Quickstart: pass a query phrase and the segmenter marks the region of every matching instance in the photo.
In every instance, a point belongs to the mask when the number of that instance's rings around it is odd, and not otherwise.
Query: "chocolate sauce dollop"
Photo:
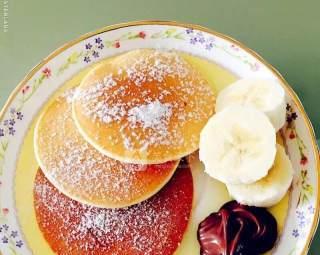
[[[211,214],[199,224],[198,231],[198,239],[201,248],[200,253],[202,255],[257,255],[262,254],[273,248],[278,236],[277,223],[274,217],[264,208],[254,207],[242,205],[235,201],[231,201],[223,205],[218,212]]]

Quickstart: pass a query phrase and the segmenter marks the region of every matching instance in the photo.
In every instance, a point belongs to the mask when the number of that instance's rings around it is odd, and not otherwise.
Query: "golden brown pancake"
[[[41,116],[35,129],[35,135],[34,140],[36,157],[38,162],[46,176],[59,190],[68,196],[80,202],[100,207],[113,208],[123,207],[138,203],[150,197],[159,191],[169,180],[173,174],[178,164],[178,161],[172,161],[161,164],[153,165],[143,165],[122,163],[103,155],[86,142],[77,130],[72,118],[71,107],[71,102],[73,90],[69,90],[65,94],[54,101]]]
[[[61,255],[159,255],[172,255],[180,243],[187,226],[192,206],[193,189],[192,176],[189,167],[179,167],[170,182],[159,192],[151,198],[141,203],[126,208],[114,209],[99,208],[85,205],[73,200],[59,192],[45,177],[40,169],[36,176],[34,186],[34,203],[37,222],[47,242],[55,253]]]
[[[214,111],[215,97],[206,80],[202,78],[201,74],[175,52],[162,51],[150,49],[142,49],[128,52],[115,58],[110,62],[100,64],[85,76],[73,101],[73,117],[80,132],[84,138],[102,153],[118,160],[130,163],[161,163],[172,160],[176,160],[195,151],[198,147],[200,131]]]

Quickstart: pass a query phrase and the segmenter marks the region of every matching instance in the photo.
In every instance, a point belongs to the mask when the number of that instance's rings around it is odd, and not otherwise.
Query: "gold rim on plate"
[[[286,91],[291,97],[299,110],[302,114],[304,123],[307,126],[310,137],[311,136],[313,152],[316,157],[316,173],[318,181],[318,187],[320,182],[320,160],[318,146],[316,140],[315,133],[310,120],[306,113],[300,100],[294,91],[280,73],[270,64],[257,53],[238,41],[229,36],[223,34],[199,25],[184,23],[173,21],[149,20],[144,20],[140,21],[135,21],[123,23],[107,26],[92,32],[87,33],[74,40],[68,42],[54,51],[40,62],[33,68],[29,72],[11,93],[0,112],[0,120],[1,122],[9,106],[17,94],[30,78],[47,63],[56,56],[65,50],[78,43],[90,37],[106,32],[122,28],[141,25],[163,25],[183,27],[196,29],[224,39],[238,46],[243,50],[253,56],[265,65],[281,82]],[[311,230],[308,236],[306,244],[304,247],[301,255],[307,255],[307,254],[316,231],[319,220],[320,200],[320,190],[317,186],[318,193],[317,191],[315,214],[313,221]]]

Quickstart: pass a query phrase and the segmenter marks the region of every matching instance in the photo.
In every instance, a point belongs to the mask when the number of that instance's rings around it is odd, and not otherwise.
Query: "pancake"
[[[181,241],[189,220],[192,205],[193,189],[191,170],[187,167],[178,169],[171,180],[161,191],[151,198],[139,204],[127,208],[117,209],[108,209],[93,207],[82,204],[67,197],[58,191],[45,177],[40,169],[36,176],[34,186],[34,205],[37,221],[45,239],[56,254],[63,255],[110,255],[172,255]]]
[[[175,52],[164,51],[149,49],[131,51],[116,57],[110,62],[100,64],[89,72],[83,79],[73,101],[73,117],[79,130],[83,137],[102,153],[106,155],[124,162],[133,163],[151,164],[180,159],[198,149],[200,132],[209,118],[214,112],[215,96],[207,81],[203,78],[197,70]]]
[[[111,208],[116,208],[123,207],[138,203],[150,197],[159,191],[169,180],[172,176],[178,164],[178,161],[172,161],[160,164],[150,165],[143,165],[122,163],[118,161],[101,154],[88,143],[82,137],[77,130],[72,118],[71,105],[71,99],[75,90],[69,90],[56,99],[45,111],[39,119],[35,129],[34,144],[36,157],[39,164],[47,178],[62,192],[68,196],[80,202],[100,207]]]

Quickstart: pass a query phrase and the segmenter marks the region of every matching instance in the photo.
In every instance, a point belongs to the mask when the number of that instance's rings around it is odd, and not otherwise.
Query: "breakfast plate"
[[[85,35],[59,48],[40,63],[24,78],[11,95],[0,114],[0,254],[161,254],[191,255],[201,254],[220,254],[204,252],[206,243],[202,238],[210,218],[215,211],[225,212],[241,210],[252,216],[267,218],[270,225],[278,223],[279,235],[273,238],[275,243],[270,252],[277,255],[298,255],[307,253],[318,223],[319,205],[319,158],[314,131],[299,99],[281,75],[257,54],[232,38],[199,26],[166,21],[141,21],[110,26]],[[114,141],[123,134],[121,125],[115,128],[115,135],[106,142],[97,138],[97,130],[105,131],[112,118],[119,118],[113,113],[116,109],[104,111],[108,118],[103,120],[101,125],[92,127],[81,114],[75,98],[81,98],[81,91],[73,92],[76,86],[85,89],[96,84],[90,83],[103,70],[110,67],[110,62],[121,63],[127,61],[127,52],[133,60],[146,55],[156,64],[150,49],[157,51],[167,61],[183,59],[187,66],[197,69],[192,75],[199,87],[194,88],[184,73],[184,64],[177,65],[179,82],[187,84],[179,88],[169,87],[178,97],[173,102],[185,97],[182,108],[190,112],[183,119],[197,112],[197,122],[187,122],[188,126],[181,126],[178,132],[191,143],[180,144],[178,140],[170,139],[170,143],[165,143],[162,136],[151,145],[156,148],[153,154],[144,154],[145,143],[135,154],[135,145],[118,146]],[[259,119],[260,137],[267,144],[276,139],[282,148],[269,153],[273,158],[266,170],[277,167],[277,158],[290,156],[294,177],[286,184],[292,187],[284,189],[276,204],[269,197],[262,201],[260,197],[248,201],[244,187],[239,187],[239,181],[246,184],[267,175],[262,172],[252,180],[238,174],[225,176],[210,170],[206,165],[215,159],[201,152],[201,148],[207,148],[210,144],[200,140],[200,153],[194,152],[198,147],[198,138],[188,131],[200,132],[212,111],[209,106],[213,101],[210,93],[217,95],[228,85],[242,78],[267,80],[277,84],[284,93],[283,122],[277,125],[276,131],[281,127],[276,136],[272,124],[264,114],[244,107],[229,108],[216,114],[222,118],[239,110],[239,114],[229,121],[230,125],[249,112]],[[98,208],[92,206],[107,207],[111,203],[124,208],[124,199],[117,199],[117,190],[127,195],[134,192],[111,178],[108,188],[112,190],[112,200],[93,200],[85,181],[91,181],[90,176],[76,185],[71,181],[64,185],[66,178],[62,170],[71,165],[56,163],[55,167],[60,169],[61,176],[51,175],[52,162],[47,166],[42,158],[43,138],[54,133],[53,127],[62,135],[54,136],[53,142],[60,143],[55,147],[48,142],[49,157],[54,148],[56,152],[73,151],[77,160],[78,152],[68,143],[67,138],[74,135],[73,129],[80,130],[77,146],[93,146],[99,154],[123,161],[122,167],[126,170],[127,164],[138,166],[144,164],[147,169],[137,171],[143,187],[152,189],[147,197],[138,193],[125,204],[130,209]],[[179,109],[168,103],[163,104],[156,98],[154,102],[133,107],[128,122],[143,120],[144,124],[157,130],[165,124],[157,119],[142,115],[140,110],[156,112],[170,122],[171,115],[183,116]],[[139,171],[153,171],[160,169],[169,171],[165,176],[159,175],[153,185],[144,183],[141,178]],[[269,213],[231,202],[224,204],[231,200],[228,190],[232,197],[249,205],[267,205]],[[59,116],[76,120],[74,125],[64,126],[64,122],[59,122]],[[159,87],[162,81],[158,69],[147,70],[156,76]],[[64,108],[52,109],[52,105],[62,100]],[[127,232],[125,236],[112,236],[110,232]],[[157,229],[162,229],[168,236],[156,236]],[[41,121],[48,112],[52,114],[45,121],[41,131]],[[114,80],[105,80],[108,89],[114,86]],[[132,98],[144,101],[144,96],[136,93]],[[166,152],[161,162],[158,152],[159,148]],[[205,77],[212,89],[207,89],[201,77]],[[126,126],[126,135],[132,135],[131,126]],[[207,168],[205,175],[199,157]],[[93,108],[92,113],[99,113],[100,108]],[[88,163],[85,157],[80,160],[84,165]],[[216,155],[220,153],[220,147],[214,150]],[[125,238],[135,241],[129,245]],[[165,71],[171,75],[173,68]],[[110,224],[108,231],[102,228]],[[93,235],[94,245],[89,243]],[[130,67],[137,63],[129,61]],[[88,103],[94,97],[90,94]],[[179,123],[171,131],[176,131]],[[129,224],[117,224],[122,221]],[[211,124],[211,119],[204,130]],[[141,135],[146,135],[143,128]],[[152,175],[145,173],[152,180]],[[222,181],[227,183],[227,190]],[[126,228],[133,232],[128,234]],[[261,125],[265,121],[270,124]]]

